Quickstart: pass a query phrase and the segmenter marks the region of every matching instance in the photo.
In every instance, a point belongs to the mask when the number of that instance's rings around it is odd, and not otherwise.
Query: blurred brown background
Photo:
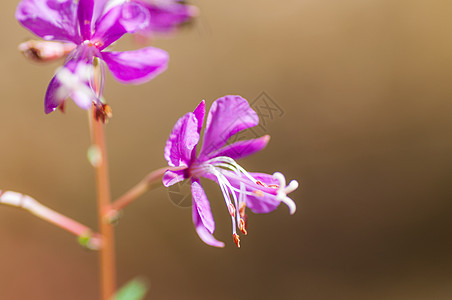
[[[177,118],[191,110],[204,98],[209,106],[215,99],[226,94],[240,94],[252,102],[263,90],[284,111],[283,115],[267,121],[266,131],[273,137],[269,145],[263,152],[240,162],[248,170],[268,172],[282,171],[288,179],[299,179],[302,188],[291,195],[298,205],[297,214],[290,216],[285,206],[268,215],[249,215],[249,235],[242,238],[242,249],[236,249],[231,237],[231,225],[218,186],[205,182],[217,226],[216,236],[227,243],[226,249],[215,249],[203,244],[193,229],[190,209],[178,207],[171,202],[164,188],[151,191],[127,208],[117,227],[117,258],[120,284],[138,275],[148,278],[151,285],[149,299],[452,299],[452,189],[450,184],[452,165],[451,113],[452,109],[452,1],[382,0],[200,1],[195,2],[202,12],[195,24],[170,39],[159,39],[153,44],[168,51],[171,57],[169,70],[151,82],[140,86],[123,86],[108,77],[105,94],[115,114],[107,129],[113,197],[119,196],[151,170],[165,165],[163,154],[164,143]],[[30,63],[16,51],[17,44],[34,36],[20,26],[13,17],[17,1],[2,1],[0,24],[2,35],[0,63],[0,188],[14,190],[32,195],[45,204],[93,227],[97,225],[96,216],[94,174],[85,157],[89,142],[86,113],[70,102],[66,113],[43,114],[43,100],[46,86],[60,62],[46,65]],[[78,246],[73,236],[38,219],[23,211],[8,207],[0,207],[0,299],[96,299],[98,294],[97,255]],[[130,37],[124,37],[118,48],[129,49],[138,47]]]

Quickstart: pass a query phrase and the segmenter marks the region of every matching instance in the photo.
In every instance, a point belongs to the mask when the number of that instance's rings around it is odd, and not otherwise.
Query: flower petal
[[[248,156],[257,152],[265,148],[268,143],[270,139],[270,135],[266,135],[259,138],[250,140],[240,141],[234,143],[226,146],[222,148],[217,151],[212,152],[208,157],[211,158],[221,156],[226,156],[231,158],[235,160]]]
[[[91,24],[93,16],[94,0],[79,0],[77,13],[79,24],[80,32],[83,40],[89,40],[91,37],[91,32],[92,24]]]
[[[213,103],[207,116],[206,129],[204,133],[203,145],[200,153],[199,158],[203,159],[211,153],[226,144],[227,140],[233,135],[242,130],[255,126],[259,123],[259,119],[255,111],[251,108],[246,100],[239,96],[230,95],[218,99]]]
[[[67,62],[63,67],[59,69],[49,84],[45,97],[44,107],[47,114],[53,111],[70,96],[78,106],[83,109],[88,109],[90,108],[95,97],[95,95],[90,86],[89,82],[92,70],[92,65],[87,65],[85,61],[73,59]]]
[[[108,2],[112,2],[109,0],[95,0],[94,2],[93,13],[92,22],[96,27],[96,23],[101,17],[104,13],[106,6]]]
[[[198,106],[197,106],[193,112],[198,122],[198,133],[200,133],[203,125],[205,113],[205,100],[202,100]]]
[[[205,102],[203,99],[200,104],[197,106],[193,112],[197,120],[197,125],[198,123],[197,131],[199,135],[201,132],[204,120],[205,112]],[[196,158],[196,153],[197,147],[195,146],[192,151],[192,163]]]
[[[158,48],[150,47],[137,50],[120,52],[102,52],[102,58],[107,64],[114,77],[119,81],[123,83],[136,84],[147,82],[166,70],[169,57],[168,56],[167,52]]]
[[[207,229],[209,233],[213,234],[215,227],[215,223],[211,211],[210,204],[204,191],[200,183],[199,179],[192,179],[192,183],[191,188],[193,198],[193,202],[197,209],[197,212],[205,228]]]
[[[197,121],[195,116],[193,113],[189,112],[178,120],[175,125],[167,141],[164,152],[164,156],[170,166],[189,166],[191,162],[191,157],[192,151],[199,141],[199,134],[197,131]]]
[[[186,179],[185,172],[186,174],[186,170],[178,170],[176,171],[168,170],[164,173],[162,181],[164,186],[167,187],[171,186]]]
[[[77,44],[81,42],[81,39],[78,32],[76,16],[77,10],[77,5],[76,1],[70,0],[22,0],[17,7],[15,16],[20,23],[35,34],[46,40],[73,42]]]
[[[94,33],[91,41],[101,43],[100,50],[105,48],[117,40],[126,33],[133,33],[146,27],[149,22],[150,16],[147,10],[140,4],[133,2],[126,2],[119,5],[114,5],[103,14],[96,24]]]
[[[147,2],[139,1],[149,12],[151,16],[149,27],[145,30],[152,32],[168,33],[174,30],[181,24],[188,21],[196,15],[198,11],[196,7],[180,3],[177,1],[168,1],[157,4],[153,2]]]
[[[211,246],[222,248],[224,247],[224,243],[220,241],[219,241],[211,234],[208,231],[202,224],[202,222],[198,221],[195,224],[195,228],[199,236],[203,242]],[[196,213],[196,209],[194,206],[193,208],[193,213],[195,214]],[[194,215],[193,219],[195,223],[195,215]],[[197,218],[196,220],[199,220],[199,216],[196,217]]]
[[[253,213],[267,213],[271,212],[277,208],[281,202],[277,200],[276,201],[276,196],[269,194],[265,194],[262,196],[249,196],[249,194],[246,198],[246,203],[247,207],[249,207]]]
[[[218,247],[224,247],[224,243],[215,239],[215,238],[212,234],[205,226],[203,222],[202,218],[199,212],[199,208],[196,201],[195,202],[195,197],[194,195],[193,200],[192,215],[195,228],[200,238],[207,244],[211,246]],[[210,206],[209,209],[210,211]]]
[[[257,213],[268,213],[274,210],[278,207],[281,202],[276,199],[276,189],[266,189],[275,193],[264,193],[260,195],[253,196],[249,195],[246,196],[246,205],[250,208],[252,212]],[[263,173],[250,173],[255,179],[259,180],[267,185],[276,184],[280,183],[272,175]]]
[[[44,110],[46,114],[50,114],[49,113],[54,111],[68,96],[69,98],[69,92],[67,92],[66,95],[59,94],[57,97],[57,91],[61,86],[60,82],[56,79],[56,75],[55,75],[50,82],[47,89],[45,97],[44,106]]]

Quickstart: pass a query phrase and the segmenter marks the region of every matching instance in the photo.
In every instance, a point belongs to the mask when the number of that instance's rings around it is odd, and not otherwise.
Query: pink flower
[[[248,172],[235,161],[261,150],[266,146],[269,140],[268,135],[256,139],[241,141],[226,145],[228,139],[240,131],[258,125],[259,121],[257,114],[249,105],[247,101],[239,96],[226,96],[216,100],[208,113],[206,127],[200,152],[196,155],[196,147],[199,142],[205,113],[205,101],[201,102],[195,110],[186,114],[178,120],[173,129],[166,144],[164,155],[170,166],[183,168],[177,171],[166,171],[163,180],[164,186],[169,186],[186,179],[191,179],[191,188],[193,199],[193,221],[198,234],[205,243],[217,247],[223,247],[224,243],[217,240],[213,237],[215,224],[211,211],[209,202],[200,182],[201,176],[219,183],[227,207],[232,220],[234,242],[240,247],[237,228],[246,235],[246,221],[245,208],[249,207],[254,213],[268,213],[277,208],[281,202],[285,203],[289,208],[291,215],[296,211],[296,205],[287,195],[298,187],[297,181],[293,180],[287,186],[284,176],[280,173],[269,174]]]
[[[86,65],[92,69],[94,59],[98,58],[106,64],[116,79],[123,83],[139,84],[150,80],[166,69],[169,55],[161,49],[149,47],[133,51],[115,52],[107,51],[106,48],[125,34],[142,30],[148,26],[150,17],[148,10],[138,3],[128,1],[104,0],[22,0],[19,4],[16,11],[16,18],[22,25],[37,35],[48,41],[58,41],[71,44],[75,47],[69,54],[63,67],[60,71],[66,70],[65,76],[56,75],[51,81],[48,87],[45,98],[45,112],[49,113],[53,111],[67,99],[72,93],[62,93],[72,89],[61,86],[65,83],[60,78],[68,78],[68,72],[77,75],[79,70],[85,70]],[[93,103],[97,106],[101,106],[100,98],[103,86],[103,75],[101,75],[100,84],[95,93],[80,95],[72,100],[82,109],[89,109]],[[91,88],[96,85],[93,75],[88,80],[82,77],[79,81]]]

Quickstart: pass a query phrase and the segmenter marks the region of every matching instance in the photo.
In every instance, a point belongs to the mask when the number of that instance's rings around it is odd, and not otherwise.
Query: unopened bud
[[[24,56],[32,60],[40,62],[44,62],[53,61],[62,58],[66,56],[74,49],[75,49],[76,45],[72,43],[66,43],[49,41],[45,41],[29,40],[29,41],[22,43],[18,46],[18,50],[22,52]]]
[[[101,247],[101,240],[99,236],[97,234],[93,234],[90,230],[77,237],[80,245],[87,249],[92,250],[99,250]]]
[[[111,107],[107,104],[103,104],[103,103],[96,105],[93,102],[94,108],[94,113],[95,119],[99,121],[99,120],[105,123],[112,117],[112,111]]]

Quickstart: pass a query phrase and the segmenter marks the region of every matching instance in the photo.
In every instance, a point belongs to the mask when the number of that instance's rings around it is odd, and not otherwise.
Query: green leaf
[[[137,278],[130,281],[123,286],[116,294],[113,298],[112,300],[139,300],[143,299],[148,289],[148,287],[146,283],[143,279]]]

